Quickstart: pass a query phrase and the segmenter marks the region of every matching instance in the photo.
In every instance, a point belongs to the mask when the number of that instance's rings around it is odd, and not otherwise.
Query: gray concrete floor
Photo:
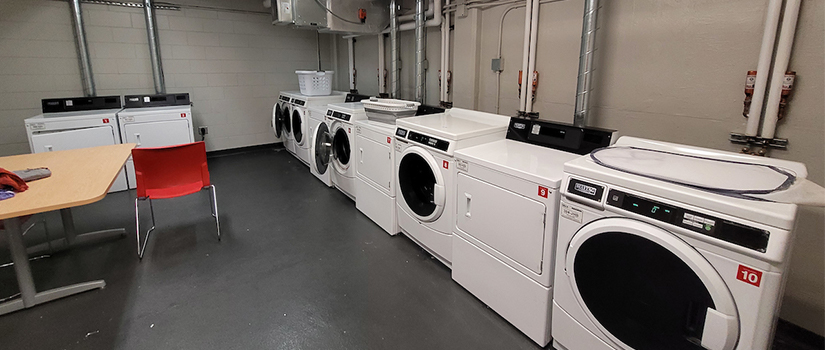
[[[142,263],[135,255],[132,191],[108,195],[103,201],[75,209],[76,226],[81,232],[116,227],[127,227],[127,238],[55,254],[50,258],[31,262],[38,290],[95,279],[106,279],[107,287],[0,317],[0,349],[491,349],[537,349],[534,343],[450,279],[450,271],[404,236],[390,237],[357,211],[353,203],[340,192],[328,188],[311,176],[305,167],[283,150],[265,150],[209,158],[210,170],[218,190],[223,239],[218,243],[205,192],[178,199],[155,201],[157,226]],[[0,269],[0,298],[18,292],[12,267]],[[800,349],[799,341],[780,335],[776,349]],[[50,212],[47,216],[52,233],[61,231],[59,214]],[[0,261],[9,261],[4,234],[0,240]],[[148,206],[144,206],[142,225],[148,225]]]

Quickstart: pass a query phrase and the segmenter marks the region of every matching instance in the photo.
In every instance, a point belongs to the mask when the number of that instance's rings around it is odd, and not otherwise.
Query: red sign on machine
[[[744,282],[752,285],[758,287],[761,285],[762,272],[747,267],[743,265],[739,265],[737,275],[737,279]]]
[[[108,118],[104,118],[103,120],[102,118],[103,123],[109,123],[110,120]]]
[[[548,198],[548,192],[549,192],[548,188],[547,188],[543,186],[538,186],[538,194],[539,196],[544,198]]]
[[[449,162],[445,160],[443,162],[443,168],[445,169],[449,169]]]
[[[185,118],[186,117],[186,113],[181,113],[181,118]]]
[[[391,143],[391,137],[387,137],[387,143]]]

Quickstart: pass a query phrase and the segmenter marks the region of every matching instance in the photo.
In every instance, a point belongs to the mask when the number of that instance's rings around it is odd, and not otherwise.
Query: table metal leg
[[[60,210],[65,237],[29,247],[27,251],[31,255],[38,255],[50,250],[56,252],[79,246],[89,245],[122,237],[127,234],[125,228],[110,229],[78,234],[75,228],[71,207]]]
[[[50,301],[93,289],[105,287],[105,282],[101,280],[71,285],[37,293],[35,287],[26,249],[23,240],[21,223],[19,218],[10,218],[4,220],[5,231],[9,234],[9,245],[20,292],[21,298],[0,304],[0,315],[30,307]]]

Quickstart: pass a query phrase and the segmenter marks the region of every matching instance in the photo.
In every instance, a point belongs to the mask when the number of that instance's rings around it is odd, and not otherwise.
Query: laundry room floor
[[[210,170],[217,189],[223,239],[217,242],[206,191],[178,199],[154,201],[157,225],[142,262],[135,255],[133,191],[111,194],[100,202],[74,209],[76,225],[81,232],[125,226],[129,235],[121,239],[59,253],[30,263],[39,290],[96,279],[106,279],[107,287],[0,317],[0,344],[7,349],[536,349],[537,345],[450,279],[450,271],[404,236],[391,237],[358,212],[353,202],[336,190],[329,189],[311,175],[306,167],[282,149],[264,148],[251,151],[210,156]],[[821,338],[781,322],[774,349],[822,349]],[[0,268],[0,299],[18,292],[12,267]],[[58,213],[46,215],[53,236],[62,230]],[[0,263],[9,261],[5,234],[0,236]],[[144,202],[142,227],[149,228],[149,206]]]

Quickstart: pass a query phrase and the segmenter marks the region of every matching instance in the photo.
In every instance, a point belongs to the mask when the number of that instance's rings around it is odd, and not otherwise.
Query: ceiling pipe
[[[349,86],[350,92],[357,93],[356,82],[356,74],[354,58],[354,37],[350,37],[346,40],[348,40],[348,58],[350,83]]]
[[[524,36],[523,51],[521,87],[519,98],[520,98],[518,110],[521,111],[525,111],[526,105],[526,99],[528,87],[527,79],[529,66],[530,36],[533,5],[532,7],[533,0],[526,0],[525,9],[525,23]]]
[[[434,12],[434,3],[435,2],[431,1],[428,4],[427,11],[426,9],[425,15],[426,19],[430,19],[433,18]],[[402,15],[398,17],[399,21],[403,23],[406,22],[414,22],[415,20],[415,13],[411,13],[413,14]]]
[[[448,89],[450,45],[450,14],[447,12],[442,20],[441,31],[442,36],[441,37],[442,41],[441,46],[441,75],[440,98],[442,105],[447,105],[449,101]],[[445,0],[445,6],[449,6],[449,0]]]
[[[785,5],[785,9],[782,21],[782,25],[776,52],[774,63],[766,105],[764,119],[762,123],[762,130],[760,136],[765,139],[774,139],[778,119],[778,113],[784,77],[788,67],[793,45],[800,8],[801,4],[801,0],[788,0]]]
[[[425,21],[424,27],[429,27],[440,26],[442,22],[442,16],[433,16],[433,18]],[[413,22],[399,23],[398,31],[407,31],[416,29],[416,21],[411,21]],[[442,0],[436,0],[432,2],[434,13],[442,14],[443,7]],[[388,30],[385,30],[384,33],[388,33]]]
[[[398,0],[391,0],[390,9],[390,30],[391,52],[391,98],[399,98],[399,54],[398,31],[398,26],[397,12],[398,6],[396,2]]]
[[[426,57],[425,16],[425,11],[424,0],[416,0],[415,42],[415,91],[416,101],[417,101],[423,104],[425,99],[425,61]]]
[[[378,88],[379,88],[378,92],[382,95],[386,93],[386,84],[385,73],[386,69],[385,56],[385,39],[383,34],[379,34],[377,37],[378,43]]]
[[[779,22],[783,0],[769,0],[762,41],[762,45],[760,50],[753,96],[745,132],[746,136],[757,136],[762,116],[762,111],[766,89]]]
[[[80,0],[70,0],[69,3],[72,14],[72,20],[77,51],[79,60],[81,76],[84,92],[86,96],[96,96],[96,90],[87,42],[85,32],[85,28],[82,15]]]
[[[594,59],[595,43],[597,27],[597,17],[599,5],[599,0],[586,0],[585,5],[583,22],[577,85],[575,109],[574,110],[574,124],[578,127],[582,127],[586,126],[590,115],[590,96],[592,89],[592,77],[594,69]]]
[[[155,13],[154,2],[153,0],[144,0],[144,10],[147,34],[154,82],[154,87],[157,94],[162,94],[166,93],[166,89],[161,58],[160,47],[158,36],[158,32]]]
[[[525,107],[524,111],[527,113],[532,113],[533,100],[534,92],[532,86],[533,72],[535,72],[537,51],[537,42],[540,0],[533,0],[532,4],[533,8],[531,12],[531,23],[530,42],[529,61],[527,73],[524,75],[525,79],[523,82],[528,86],[527,95],[525,102]]]

